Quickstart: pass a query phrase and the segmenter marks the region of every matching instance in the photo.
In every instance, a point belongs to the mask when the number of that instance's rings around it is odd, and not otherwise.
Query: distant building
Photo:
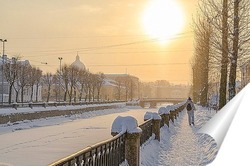
[[[187,98],[189,95],[190,90],[190,86],[186,85],[173,85],[172,87],[171,85],[170,96],[167,97],[171,98]]]
[[[189,96],[190,90],[190,86],[188,85],[182,85],[164,84],[160,84],[156,82],[151,82],[147,83],[142,83],[142,98],[186,98]]]
[[[128,74],[105,74],[105,81],[102,88],[101,93],[104,99],[107,100],[135,100],[139,98],[139,78]]]
[[[1,57],[0,62],[0,80],[1,78],[0,83],[0,102],[7,102],[8,100],[9,95],[8,88],[8,82],[4,79],[3,74],[3,61],[5,62],[9,60],[7,57],[7,55],[3,55],[5,56]]]
[[[80,58],[78,54],[77,53],[76,60],[70,65],[73,66],[74,66],[80,69],[85,70],[86,70],[86,68],[84,64],[80,61]]]

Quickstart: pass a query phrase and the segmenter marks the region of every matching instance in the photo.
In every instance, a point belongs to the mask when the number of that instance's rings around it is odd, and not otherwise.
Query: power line
[[[104,49],[109,48],[113,48],[125,46],[140,44],[147,43],[163,41],[168,40],[172,40],[180,38],[184,38],[181,36],[176,35],[175,37],[165,38],[167,39],[154,38],[146,40],[135,41],[133,42],[129,42],[117,44],[105,45],[101,46],[87,47],[78,48],[68,49],[64,49],[52,50],[54,49],[48,50],[32,51],[29,53],[46,53],[59,52],[63,52],[68,51],[68,53],[71,53],[73,50],[74,52],[76,51],[80,52],[91,51]]]
[[[118,65],[114,64],[102,65],[87,65],[90,66],[94,66],[103,67],[107,66],[110,67],[108,66],[112,67],[116,67],[117,65],[117,67],[132,66],[158,66],[173,65],[189,65],[189,63],[160,63],[158,64],[128,64]]]
[[[126,34],[118,34],[116,35],[93,35],[89,36],[91,35],[82,36],[76,35],[78,36],[50,36],[34,37],[8,37],[8,39],[17,40],[23,40],[28,39],[26,40],[31,40],[36,39],[34,40],[41,39],[64,39],[77,38],[75,39],[84,38],[109,38],[116,37],[120,38],[137,37],[135,38],[142,37],[148,37],[148,35],[144,34],[145,35],[140,34],[136,35],[137,34],[130,34],[132,35]],[[192,31],[188,31],[180,33],[179,33],[174,36],[177,36],[182,35],[191,34],[194,32]],[[35,36],[34,34],[31,35]],[[28,35],[29,34],[25,35],[28,36]]]
[[[94,52],[88,53],[90,52],[84,52],[78,51],[79,53],[84,54],[98,55],[109,54],[142,54],[159,53],[165,53],[182,52],[191,52],[195,50],[191,49],[187,49],[185,50],[176,50],[160,51],[119,51],[103,52]],[[66,54],[72,54],[76,52],[74,51],[70,51],[72,52],[56,53],[52,53],[47,55],[42,54],[30,56],[24,56],[27,58],[36,57],[40,55],[43,56],[54,56]]]

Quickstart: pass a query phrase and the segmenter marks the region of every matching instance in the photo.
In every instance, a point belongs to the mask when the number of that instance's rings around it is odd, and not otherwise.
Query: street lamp
[[[60,82],[61,76],[61,62],[63,58],[62,57],[58,57],[58,58],[60,62],[59,76],[59,104],[60,102],[60,97],[61,99],[60,92],[60,88],[61,80]]]
[[[3,48],[2,63],[2,107],[3,105],[4,100],[3,98],[4,88],[4,84],[3,86],[4,82],[4,56],[5,46],[5,42],[7,42],[7,39],[0,39],[0,40],[3,44]]]

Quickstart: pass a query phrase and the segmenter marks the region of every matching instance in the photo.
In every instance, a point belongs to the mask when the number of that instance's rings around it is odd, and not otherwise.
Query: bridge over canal
[[[144,108],[147,105],[145,104],[149,104],[149,107],[156,107],[157,103],[171,103],[176,104],[186,100],[188,98],[144,98],[140,100],[139,105]]]

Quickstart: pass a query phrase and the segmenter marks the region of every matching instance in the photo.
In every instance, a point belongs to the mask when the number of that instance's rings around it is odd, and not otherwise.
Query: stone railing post
[[[152,119],[152,133],[156,134],[155,135],[155,140],[156,138],[159,142],[160,140],[160,129],[161,119],[162,119],[160,115],[158,113],[152,112],[146,112],[144,116],[144,121],[149,120],[147,119]]]
[[[161,116],[162,120],[165,125],[166,123],[169,128],[170,115],[171,111],[170,113],[171,108],[172,107],[168,105],[167,107],[160,107],[160,110],[159,108],[158,112]]]
[[[164,124],[167,124],[168,128],[169,126],[170,115],[168,114],[162,114],[162,116]]]
[[[152,131],[155,135],[155,140],[156,138],[159,142],[160,140],[160,125],[161,119],[153,119],[152,124]]]
[[[133,117],[129,116],[123,117],[119,116],[113,121],[111,132],[112,136],[114,136],[118,134],[126,134],[125,139],[125,158],[130,166],[139,166],[140,164],[140,139],[142,131],[141,128],[138,127],[138,123],[136,119]]]
[[[140,163],[140,139],[141,133],[126,133],[125,142],[125,158],[127,161],[129,165],[134,166],[138,166],[140,165],[139,161]]]
[[[172,109],[170,112],[170,118],[172,121],[173,123],[174,121],[174,111]]]
[[[175,113],[175,119],[177,119],[178,113],[178,111],[176,107],[174,111]]]

